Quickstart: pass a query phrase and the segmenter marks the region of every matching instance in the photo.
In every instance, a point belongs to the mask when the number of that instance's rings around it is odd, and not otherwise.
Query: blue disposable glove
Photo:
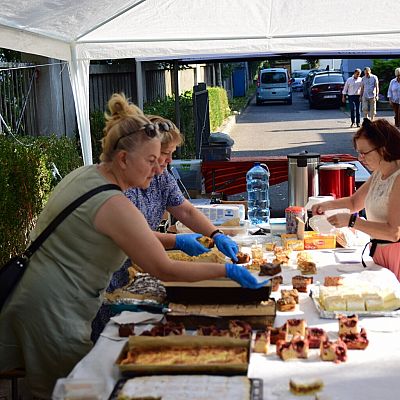
[[[239,250],[238,245],[229,237],[224,234],[218,234],[213,237],[213,239],[217,247],[224,255],[228,257],[235,262],[239,261],[238,260],[236,256]]]
[[[239,283],[242,287],[252,289],[258,289],[266,285],[269,281],[268,279],[261,282],[258,282],[256,278],[244,267],[234,264],[225,263],[226,273],[226,277],[227,277]]]
[[[180,250],[191,256],[197,256],[211,250],[202,245],[197,239],[203,236],[200,234],[192,233],[194,234],[177,234],[176,236],[175,249]]]

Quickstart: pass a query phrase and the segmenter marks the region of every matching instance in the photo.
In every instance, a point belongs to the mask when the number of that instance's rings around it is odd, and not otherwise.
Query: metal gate
[[[37,71],[31,64],[13,63],[0,63],[0,134],[8,134],[10,129],[15,134],[38,136],[37,122],[36,99],[36,83],[38,75]]]

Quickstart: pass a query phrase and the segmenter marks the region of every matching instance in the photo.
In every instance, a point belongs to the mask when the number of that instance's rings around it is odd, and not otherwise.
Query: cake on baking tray
[[[165,323],[159,323],[154,326],[149,330],[142,332],[141,336],[171,336],[175,335],[178,336],[183,335],[186,333],[185,326],[181,323],[175,323],[171,321],[169,321]]]
[[[229,330],[231,334],[232,337],[244,339],[250,339],[252,334],[252,328],[250,324],[245,321],[237,320],[230,320],[229,323]]]

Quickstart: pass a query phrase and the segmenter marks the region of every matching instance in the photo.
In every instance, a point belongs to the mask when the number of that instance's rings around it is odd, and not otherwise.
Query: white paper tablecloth
[[[392,400],[400,398],[399,392],[400,366],[400,318],[385,318],[361,318],[360,325],[366,328],[370,343],[366,350],[348,350],[348,361],[340,364],[321,361],[315,349],[310,350],[310,358],[306,360],[282,361],[275,355],[275,346],[271,346],[270,355],[252,354],[248,372],[249,378],[261,378],[264,382],[264,400],[282,400],[298,398],[289,393],[288,386],[290,377],[322,378],[325,385],[323,393],[328,400]],[[102,378],[106,384],[107,390],[104,394],[104,399],[108,398],[116,382],[120,377],[118,369],[114,364],[125,342],[112,340],[105,337],[100,337],[93,350],[76,365],[69,377],[78,379],[91,378]],[[338,320],[321,319],[309,294],[300,294],[300,303],[296,312],[286,313],[277,312],[274,326],[280,326],[289,318],[306,318],[308,326],[323,327],[332,339],[337,338]],[[365,271],[361,264],[338,264],[333,251],[313,251],[313,257],[318,266],[318,273],[314,277],[314,282],[323,282],[325,275],[340,275],[347,276]],[[367,270],[374,271],[389,282],[398,283],[394,275],[389,271],[374,264],[367,255]],[[280,288],[290,288],[291,277],[300,274],[298,270],[293,266],[283,268],[284,285]],[[111,322],[107,326],[107,330],[117,329],[117,325]],[[303,396],[303,400],[314,399],[314,396]],[[273,297],[280,297],[279,292],[273,293]],[[140,329],[149,329],[145,325]]]

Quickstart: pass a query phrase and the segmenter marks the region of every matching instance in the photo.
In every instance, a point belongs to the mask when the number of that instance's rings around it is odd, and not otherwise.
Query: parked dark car
[[[312,82],[312,80],[315,74],[318,72],[324,71],[324,70],[319,68],[310,69],[307,75],[304,79],[303,84],[303,97],[307,99],[308,99],[309,95],[309,89]]]
[[[326,106],[331,106],[340,107],[341,103],[342,96],[342,92],[344,85],[344,79],[342,74],[337,72],[319,72],[314,75],[309,91],[309,104],[310,108]]]

